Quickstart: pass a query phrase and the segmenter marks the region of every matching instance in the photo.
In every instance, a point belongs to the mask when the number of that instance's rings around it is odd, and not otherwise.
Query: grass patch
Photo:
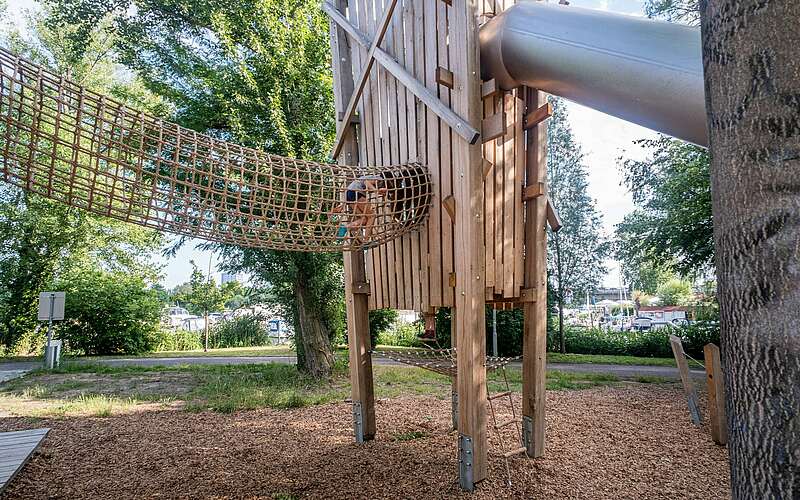
[[[421,431],[413,430],[415,431],[411,431],[400,433],[395,434],[391,437],[393,441],[400,442],[409,441],[423,438],[427,436],[427,434]]]
[[[603,355],[547,353],[547,359],[548,363],[598,364],[627,365],[676,367],[674,358],[665,358],[645,357],[614,355]],[[687,358],[690,368],[704,368],[701,364]]]

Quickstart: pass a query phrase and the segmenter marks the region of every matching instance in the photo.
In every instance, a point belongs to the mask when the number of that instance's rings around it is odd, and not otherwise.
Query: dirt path
[[[621,387],[547,393],[547,456],[536,460],[511,459],[512,486],[507,486],[504,462],[491,455],[488,479],[480,484],[475,496],[467,496],[457,489],[456,435],[449,430],[450,402],[432,397],[409,397],[378,401],[377,416],[379,433],[376,440],[360,447],[352,442],[350,404],[338,403],[287,411],[263,410],[223,414],[208,412],[192,413],[155,407],[108,418],[82,417],[42,420],[0,418],[0,431],[44,426],[53,428],[39,452],[9,487],[5,498],[260,498],[352,498],[660,498],[726,498],[729,491],[726,449],[713,445],[707,428],[695,428],[688,422],[683,394],[675,387],[638,385]],[[497,436],[489,432],[492,453],[500,450]]]

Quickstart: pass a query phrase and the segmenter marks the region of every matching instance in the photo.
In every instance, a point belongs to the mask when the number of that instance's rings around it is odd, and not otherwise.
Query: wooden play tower
[[[345,252],[345,281],[355,437],[358,442],[373,439],[376,429],[368,315],[370,309],[391,308],[430,312],[439,307],[452,308],[453,343],[457,350],[457,375],[454,382],[461,486],[468,490],[487,476],[487,418],[485,308],[487,303],[497,307],[522,306],[525,319],[523,342],[523,435],[527,455],[537,457],[544,453],[545,417],[546,285],[546,221],[558,225],[554,209],[548,206],[546,175],[546,122],[551,110],[542,91],[525,87],[503,92],[494,80],[480,80],[478,26],[504,9],[504,1],[470,0],[339,0],[322,5],[331,18],[331,39],[338,131],[334,155],[341,165],[386,165],[416,161],[428,167],[433,191],[427,223],[419,229],[371,249]]]

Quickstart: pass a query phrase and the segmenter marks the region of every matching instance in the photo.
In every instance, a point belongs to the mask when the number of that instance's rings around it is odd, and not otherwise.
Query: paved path
[[[195,365],[257,364],[262,363],[295,363],[297,359],[293,356],[198,356],[194,357],[150,358],[115,358],[86,360],[87,363],[98,363],[113,366],[160,366]],[[621,378],[630,379],[643,376],[650,376],[674,379],[679,379],[677,368],[661,366],[560,363],[550,363],[547,369],[578,373],[606,373],[613,374]],[[21,375],[30,370],[41,367],[41,363],[21,362],[0,363],[0,383],[13,377]],[[397,361],[375,356],[373,360],[375,364],[388,365],[401,365]],[[705,378],[705,373],[701,370],[691,370],[692,378]]]

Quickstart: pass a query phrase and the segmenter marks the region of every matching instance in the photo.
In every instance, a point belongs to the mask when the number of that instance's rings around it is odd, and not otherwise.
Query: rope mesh
[[[430,181],[427,168],[416,163],[383,167],[342,166],[287,158],[236,145],[161,120],[87,89],[0,48],[0,150],[3,180],[28,191],[91,212],[175,234],[250,247],[307,251],[330,251],[351,250],[382,243],[417,228],[424,222],[430,201]],[[360,203],[343,203],[347,186],[356,178],[366,175],[381,176],[372,189],[358,189],[350,195]]]
[[[452,377],[456,376],[457,368],[457,350],[454,348],[446,348],[444,349],[432,349],[401,351],[372,351],[372,354],[395,361],[429,370],[444,375]],[[513,357],[501,357],[487,356],[484,365],[487,371],[490,371],[502,368],[514,361],[521,359],[521,356]]]

